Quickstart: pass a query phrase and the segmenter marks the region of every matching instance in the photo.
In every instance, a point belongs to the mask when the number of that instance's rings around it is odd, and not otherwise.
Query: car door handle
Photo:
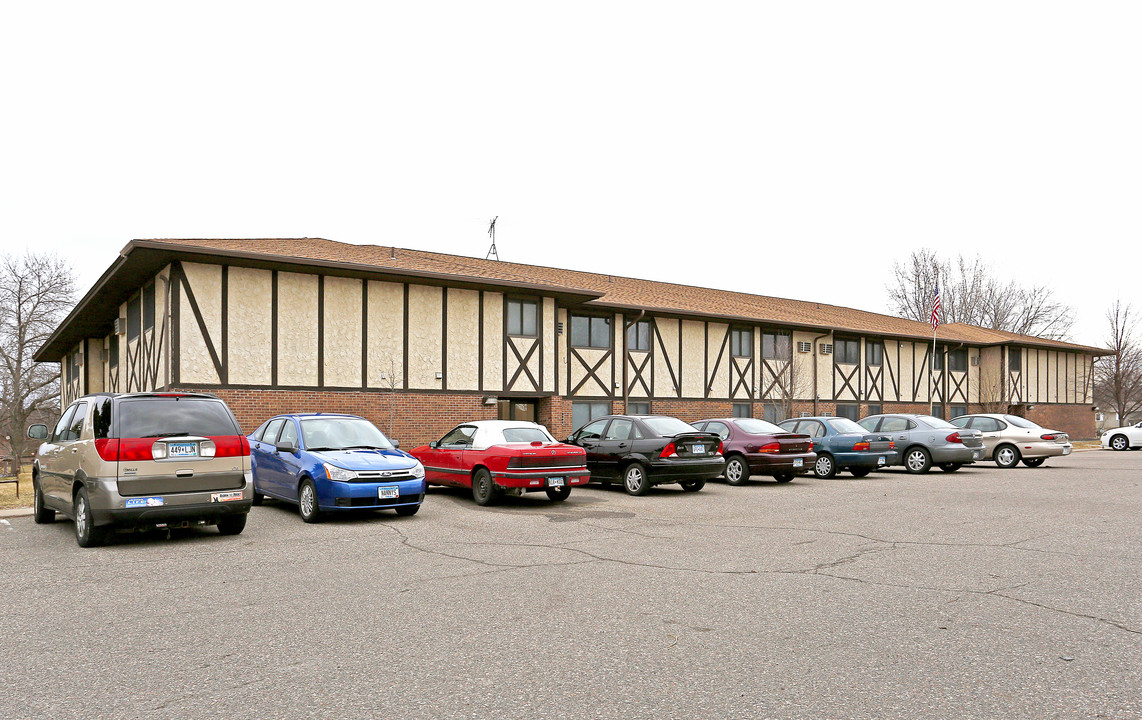
[[[78,448],[73,447],[73,448],[70,449],[70,452],[73,453],[73,454],[78,452]]]
[[[625,448],[629,445],[626,443],[619,443],[617,447],[620,448]]]

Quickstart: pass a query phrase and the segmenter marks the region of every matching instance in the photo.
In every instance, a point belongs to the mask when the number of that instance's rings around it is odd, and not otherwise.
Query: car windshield
[[[1024,418],[1016,416],[1007,415],[1003,417],[1011,424],[1017,427],[1027,429],[1041,429],[1041,427],[1035,423]]]
[[[671,417],[657,416],[653,417],[643,418],[642,421],[660,436],[673,436],[685,433],[690,433],[695,432],[695,428],[679,419]]]
[[[932,428],[939,429],[951,428],[955,429],[957,427],[942,419],[931,416],[925,416],[921,415],[916,418]]]
[[[517,427],[515,428],[505,428],[503,431],[504,441],[510,443],[555,442],[554,438],[541,428],[533,427]]]
[[[370,422],[361,418],[345,417],[317,417],[301,419],[303,441],[307,450],[380,449],[384,450],[393,448],[392,444],[383,433]]]
[[[118,405],[117,434],[119,438],[135,438],[190,436],[209,437],[238,435],[240,431],[236,423],[224,404],[218,400],[206,398],[182,397],[144,397],[133,399],[125,399]]]
[[[850,419],[841,417],[836,417],[828,420],[827,423],[836,433],[865,433],[865,429]]]
[[[750,418],[735,420],[735,424],[744,431],[751,434],[762,434],[783,433],[788,431],[776,425],[763,420]]]

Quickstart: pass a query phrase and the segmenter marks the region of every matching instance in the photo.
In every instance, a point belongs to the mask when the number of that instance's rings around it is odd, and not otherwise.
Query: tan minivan
[[[214,395],[191,393],[88,394],[67,407],[52,432],[43,424],[29,426],[28,436],[42,441],[33,461],[34,521],[51,524],[57,512],[74,519],[77,543],[84,548],[100,545],[115,528],[168,528],[215,524],[223,535],[241,534],[254,497],[248,444],[228,406]]]

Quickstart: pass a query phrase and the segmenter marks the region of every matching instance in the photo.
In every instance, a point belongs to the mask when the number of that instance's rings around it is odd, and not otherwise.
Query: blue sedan
[[[816,478],[832,478],[839,470],[849,470],[854,477],[865,477],[873,470],[897,463],[898,455],[893,442],[889,438],[878,433],[871,433],[853,421],[843,417],[823,416],[815,417],[791,418],[778,424],[787,431],[809,435],[814,443],[812,449],[818,454],[813,469]]]
[[[254,505],[259,505],[266,496],[298,505],[301,518],[308,523],[317,522],[323,513],[349,510],[394,509],[399,515],[410,516],[418,511],[426,493],[425,470],[419,461],[402,451],[369,421],[356,416],[318,413],[279,415],[269,420],[249,436],[254,484]]]

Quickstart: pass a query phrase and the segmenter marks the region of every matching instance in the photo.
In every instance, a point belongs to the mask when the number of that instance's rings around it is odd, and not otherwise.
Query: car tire
[[[906,451],[904,458],[905,467],[908,472],[914,474],[921,474],[926,473],[930,470],[932,463],[930,453],[924,448],[919,446],[915,446]]]
[[[477,505],[482,506],[487,506],[491,504],[495,501],[495,484],[490,472],[484,468],[480,468],[474,473],[472,481],[472,492],[473,498]]]
[[[1025,466],[1034,468],[1043,465],[1046,459],[1046,458],[1025,458],[1021,460]]]
[[[35,523],[40,524],[49,524],[55,521],[56,512],[44,506],[42,490],[37,479],[33,478],[33,518]]]
[[[416,505],[407,505],[395,507],[394,509],[397,515],[402,516],[411,516],[416,514],[422,505],[418,504]]]
[[[834,460],[830,455],[822,454],[817,457],[812,470],[817,478],[824,479],[830,479],[834,477],[836,473],[836,465]]]
[[[680,484],[684,491],[689,492],[699,492],[706,484],[706,479],[697,479],[699,480],[682,481]]]
[[[863,478],[869,475],[871,471],[869,468],[851,468],[849,471],[854,478]]]
[[[650,483],[646,473],[646,469],[641,463],[635,462],[625,467],[623,473],[623,485],[624,489],[629,495],[636,496],[643,496],[650,490]]]
[[[548,488],[546,491],[547,496],[553,501],[561,502],[567,499],[571,492],[571,486],[561,486],[563,487]]]
[[[938,466],[943,472],[950,473],[958,471],[963,465],[962,463],[942,463]]]
[[[230,515],[219,518],[217,525],[218,532],[222,535],[236,535],[241,534],[245,527],[247,519],[247,513],[239,513],[241,514]]]
[[[740,455],[733,455],[728,458],[723,472],[723,476],[728,484],[734,486],[740,486],[746,484],[750,478],[750,472],[748,464]]]
[[[778,483],[784,484],[792,481],[795,477],[793,473],[777,473],[773,475],[773,479]]]
[[[252,505],[257,506],[262,506],[265,496],[259,492],[255,489],[252,496]]]
[[[1109,442],[1109,446],[1112,450],[1123,451],[1130,449],[1130,444],[1128,438],[1125,436],[1120,434],[1112,437]]]
[[[316,523],[320,521],[321,515],[315,486],[311,480],[305,478],[299,487],[298,500],[299,513],[303,521],[307,523]]]
[[[77,544],[81,547],[86,548],[97,547],[104,542],[106,535],[105,529],[96,527],[91,512],[89,497],[86,488],[81,487],[76,494],[74,501],[75,529]]]
[[[1020,451],[1014,446],[1007,443],[996,448],[994,452],[994,460],[996,465],[1003,469],[1009,469],[1014,467],[1020,462],[1021,456]]]

